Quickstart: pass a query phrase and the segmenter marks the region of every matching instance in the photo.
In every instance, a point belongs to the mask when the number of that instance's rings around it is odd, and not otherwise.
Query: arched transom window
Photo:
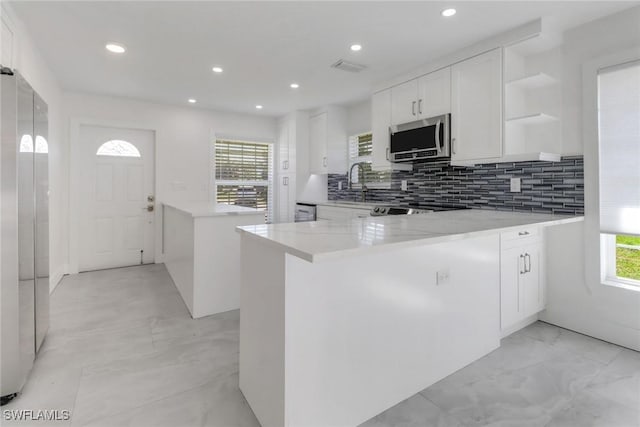
[[[107,156],[130,157],[141,157],[139,150],[135,146],[129,142],[121,140],[111,140],[102,144],[98,149],[96,155],[101,156]]]

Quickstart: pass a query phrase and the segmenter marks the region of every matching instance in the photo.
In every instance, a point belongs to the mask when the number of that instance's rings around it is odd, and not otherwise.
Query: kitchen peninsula
[[[223,204],[203,203],[164,203],[163,208],[163,248],[165,265],[193,318],[219,313],[239,308],[240,268],[240,241],[234,230],[236,226],[265,223],[265,213],[252,208]]]
[[[501,335],[501,244],[543,235],[546,227],[581,221],[582,217],[476,210],[461,210],[420,215],[359,218],[346,221],[331,221],[239,227],[242,265],[240,341],[240,388],[263,427],[288,426],[356,426],[499,347]],[[535,269],[537,263],[525,262],[522,273]]]

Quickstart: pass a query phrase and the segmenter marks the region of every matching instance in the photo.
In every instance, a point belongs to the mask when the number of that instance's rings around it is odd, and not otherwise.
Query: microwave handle
[[[438,151],[440,151],[441,152],[443,148],[443,143],[440,138],[440,128],[441,122],[439,119],[437,123],[436,122],[436,127],[435,131],[436,135],[436,141],[438,148],[439,146]]]

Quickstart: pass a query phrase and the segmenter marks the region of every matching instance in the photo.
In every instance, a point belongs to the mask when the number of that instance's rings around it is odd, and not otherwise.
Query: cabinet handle
[[[521,236],[525,236],[531,234],[527,231],[521,231],[523,232],[519,232],[518,235]]]
[[[422,99],[419,99],[418,104],[418,112],[421,116],[422,113],[421,103],[422,105]]]
[[[387,147],[386,150],[386,160],[389,161],[389,147]]]
[[[283,162],[283,169],[286,170],[289,168],[289,162],[290,161],[286,160],[284,161]]]
[[[323,160],[323,166],[326,167],[327,167],[327,157],[324,157]]]
[[[526,263],[525,256],[526,255],[522,254],[518,257],[520,257],[520,260],[522,260],[522,266],[520,269],[520,261],[519,264],[519,269],[520,274],[524,274],[527,272],[526,269]]]
[[[452,148],[452,154],[456,154],[456,138],[452,138],[452,145],[451,150]]]
[[[288,178],[289,177],[283,177],[283,184],[284,186],[288,186],[289,181]]]
[[[530,254],[526,253],[525,254],[525,272],[527,273],[531,272],[531,258]]]
[[[416,101],[413,101],[412,104],[412,115],[416,116],[414,115],[416,115],[415,109],[416,105]]]

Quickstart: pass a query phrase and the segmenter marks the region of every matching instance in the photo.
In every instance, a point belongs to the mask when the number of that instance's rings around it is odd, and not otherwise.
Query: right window
[[[600,70],[598,76],[598,115],[600,226],[603,242],[602,249],[603,280],[607,283],[640,286],[640,60]]]

